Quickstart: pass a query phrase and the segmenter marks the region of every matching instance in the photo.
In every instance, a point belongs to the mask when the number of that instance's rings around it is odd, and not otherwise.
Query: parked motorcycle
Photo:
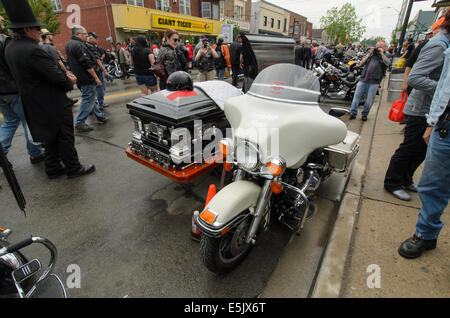
[[[323,60],[319,60],[313,67],[314,74],[318,77],[320,84],[320,91],[322,96],[326,98],[352,101],[355,89],[360,77],[360,71],[356,64],[348,68],[343,62],[338,62],[337,66]]]
[[[109,75],[118,79],[122,78],[123,74],[123,72],[117,60],[112,60],[107,64],[106,63],[105,68]]]
[[[293,64],[276,64],[265,69],[258,75],[247,94],[226,100],[224,111],[233,131],[233,137],[220,140],[220,150],[224,157],[224,170],[233,174],[232,182],[219,191],[209,202],[203,211],[194,219],[202,234],[200,245],[201,258],[206,267],[214,273],[224,273],[230,271],[242,262],[263,233],[267,231],[271,222],[275,219],[287,226],[291,231],[300,233],[306,222],[316,211],[311,202],[319,186],[334,172],[347,172],[359,149],[359,135],[347,130],[346,124],[337,118],[349,113],[344,109],[333,108],[328,115],[317,105],[320,94],[320,82],[312,72]],[[259,127],[263,132],[255,135],[254,127]]]

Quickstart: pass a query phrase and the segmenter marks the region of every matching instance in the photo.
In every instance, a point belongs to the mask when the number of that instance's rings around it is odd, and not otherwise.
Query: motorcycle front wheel
[[[114,72],[114,76],[119,79],[123,76],[123,71],[116,69]]]
[[[203,235],[200,242],[200,250],[201,258],[206,267],[212,272],[218,274],[224,274],[230,271],[239,265],[245,258],[254,245],[246,243],[246,238],[251,222],[251,218],[247,218],[239,224],[236,228],[220,238],[214,238]]]

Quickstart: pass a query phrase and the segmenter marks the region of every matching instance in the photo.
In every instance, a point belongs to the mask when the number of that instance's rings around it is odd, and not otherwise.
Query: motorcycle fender
[[[200,215],[198,224],[203,232],[206,234],[210,233],[210,234],[218,232],[230,225],[234,219],[249,208],[252,212],[257,203],[261,191],[261,187],[254,183],[249,181],[237,181],[228,185],[216,194],[207,205],[204,209],[209,211],[215,215],[214,221],[210,223],[205,222]]]

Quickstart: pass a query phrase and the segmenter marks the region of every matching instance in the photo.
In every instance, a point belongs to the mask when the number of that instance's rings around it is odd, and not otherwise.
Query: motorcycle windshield
[[[276,64],[262,70],[255,79],[248,93],[249,94],[258,97],[277,100],[282,102],[308,104],[308,103],[316,105],[320,96],[320,84],[314,73],[300,66],[292,64]]]

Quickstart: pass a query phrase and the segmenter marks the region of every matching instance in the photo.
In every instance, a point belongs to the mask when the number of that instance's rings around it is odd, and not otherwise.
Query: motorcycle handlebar
[[[21,241],[7,246],[1,249],[0,250],[0,256],[6,254],[12,253],[17,251],[23,248],[32,244],[33,242],[33,237],[30,237]]]

